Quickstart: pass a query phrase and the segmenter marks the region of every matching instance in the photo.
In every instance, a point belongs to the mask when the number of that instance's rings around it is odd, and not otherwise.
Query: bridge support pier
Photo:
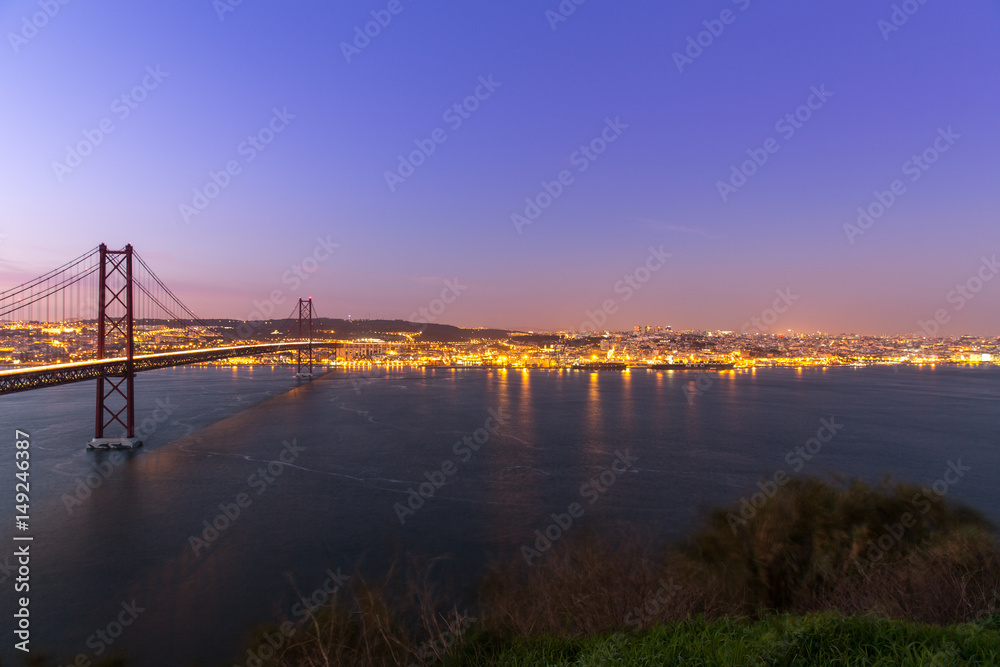
[[[311,380],[315,377],[313,371],[312,327],[313,306],[311,297],[307,300],[299,298],[298,315],[298,337],[299,341],[303,341],[303,325],[307,323],[309,345],[306,351],[307,359],[307,363],[303,364],[303,352],[300,348],[297,352],[297,371],[295,377],[298,379],[306,379]],[[305,366],[308,370],[304,371]]]
[[[141,440],[135,436],[134,388],[133,273],[132,269],[133,249],[130,244],[120,251],[110,251],[105,244],[101,244],[98,304],[97,359],[104,359],[111,350],[122,347],[126,361],[124,371],[118,375],[98,377],[97,391],[95,435],[88,445],[88,449],[131,449],[142,445]],[[117,424],[124,429],[124,435],[117,437],[107,437],[105,430]]]

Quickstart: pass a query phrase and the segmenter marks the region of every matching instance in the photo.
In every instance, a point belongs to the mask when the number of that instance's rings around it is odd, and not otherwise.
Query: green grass
[[[659,626],[642,633],[617,633],[604,636],[573,639],[554,637],[519,638],[503,641],[483,635],[472,638],[446,665],[472,664],[517,667],[530,665],[575,666],[623,665],[703,665],[707,666],[760,665],[790,666],[839,665],[846,667],[905,665],[921,666],[972,665],[1000,665],[1000,614],[981,622],[946,627],[922,625],[873,617],[849,617],[821,614],[804,616],[780,615],[754,622],[697,619]]]

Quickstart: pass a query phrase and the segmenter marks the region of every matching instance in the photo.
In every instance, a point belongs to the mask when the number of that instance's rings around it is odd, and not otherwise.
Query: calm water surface
[[[328,568],[377,574],[394,555],[449,556],[457,581],[469,580],[489,558],[516,559],[522,546],[572,502],[584,502],[585,514],[572,530],[600,530],[624,523],[654,528],[669,538],[679,537],[698,523],[707,507],[753,493],[757,482],[779,470],[795,472],[785,456],[815,436],[823,418],[844,426],[799,473],[825,476],[835,471],[876,480],[885,474],[927,485],[942,477],[951,460],[972,468],[948,494],[1000,521],[1000,367],[779,369],[709,374],[710,384],[693,372],[572,372],[481,370],[336,371],[299,387],[287,368],[188,367],[138,375],[137,417],[148,433],[145,447],[114,464],[113,454],[83,451],[92,429],[95,390],[92,382],[0,397],[0,414],[8,442],[0,461],[3,484],[0,539],[13,545],[14,428],[31,433],[31,592],[32,647],[66,663],[82,652],[92,657],[102,642],[91,635],[117,618],[126,602],[144,609],[112,645],[140,665],[226,664],[239,651],[248,627],[289,614],[296,586],[305,593],[321,586]],[[450,481],[401,525],[395,506],[449,461],[456,467]],[[14,577],[0,570],[2,661],[13,664]],[[251,502],[216,540],[196,553],[191,538],[243,493]],[[619,451],[636,460],[592,506],[581,495],[580,486],[611,466]],[[493,422],[491,410],[503,423],[475,452],[455,444]],[[13,547],[0,550],[0,566],[11,565]],[[87,476],[96,489],[86,494]]]

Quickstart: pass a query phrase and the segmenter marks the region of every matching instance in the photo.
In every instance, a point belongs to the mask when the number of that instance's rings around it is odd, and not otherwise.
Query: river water
[[[13,665],[15,595],[14,535],[31,535],[30,592],[31,649],[68,664],[77,657],[120,652],[138,665],[232,664],[251,626],[291,614],[298,591],[314,591],[339,569],[346,574],[358,567],[376,576],[394,556],[448,557],[455,577],[472,576],[491,559],[511,560],[574,501],[584,509],[569,531],[598,531],[625,523],[651,529],[676,539],[697,525],[708,507],[747,496],[778,471],[823,477],[838,471],[876,481],[884,475],[928,485],[942,478],[952,461],[970,469],[947,492],[1000,523],[1000,367],[772,369],[736,372],[646,371],[616,372],[414,369],[331,372],[310,383],[298,384],[288,368],[214,366],[167,369],[137,376],[137,417],[147,445],[128,455],[83,450],[92,430],[95,390],[92,382],[0,397],[2,496],[0,569],[2,662]],[[29,532],[14,530],[15,428],[31,434],[31,507]]]

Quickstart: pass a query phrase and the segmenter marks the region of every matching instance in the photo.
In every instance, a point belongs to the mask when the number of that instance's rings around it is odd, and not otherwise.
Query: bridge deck
[[[125,375],[127,368],[127,357],[105,359],[0,371],[0,395],[105,377]],[[133,362],[135,373],[182,365],[214,361],[229,358],[304,349],[309,346],[310,342],[288,342],[282,343],[235,346],[134,356]],[[341,346],[342,342],[312,341],[312,347]]]

